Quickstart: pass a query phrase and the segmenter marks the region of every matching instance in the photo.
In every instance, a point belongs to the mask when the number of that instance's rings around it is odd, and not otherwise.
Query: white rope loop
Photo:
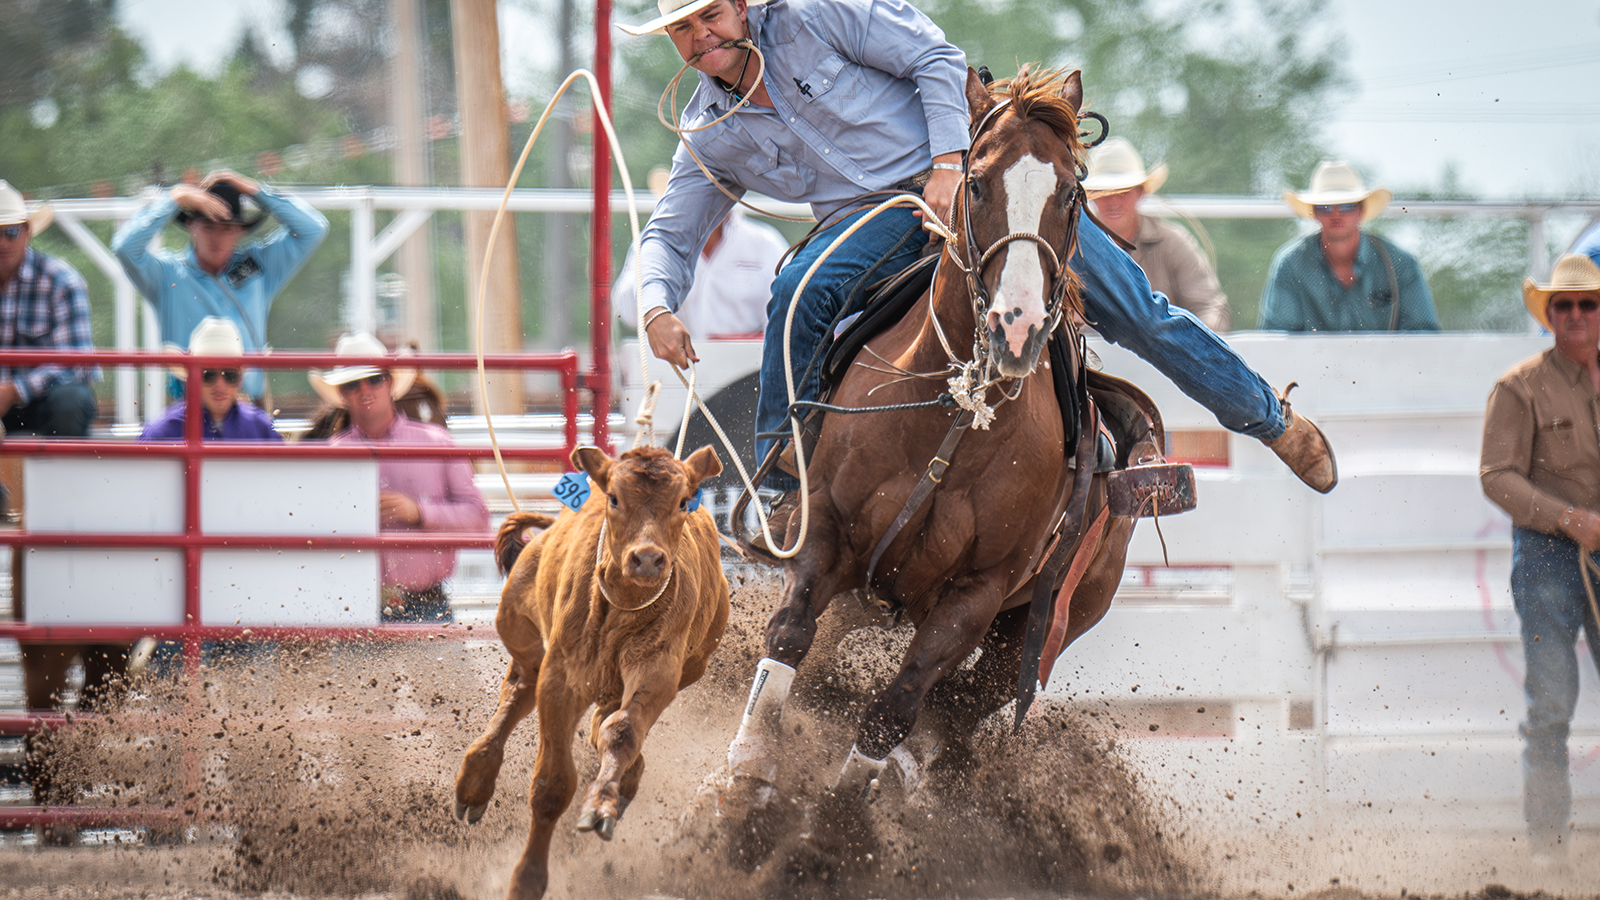
[[[627,199],[633,243],[638,246],[640,230],[637,204],[631,179],[611,118],[603,100],[598,80],[589,70],[580,68],[568,75],[550,100],[533,129],[511,174],[491,227],[479,280],[476,302],[476,336],[475,345],[479,393],[495,462],[513,509],[521,513],[521,508],[512,490],[493,424],[486,384],[486,375],[483,345],[483,323],[487,284],[497,236],[513,191],[533,147],[557,103],[572,84],[581,77],[588,82],[596,112],[611,147]],[[603,410],[593,410],[595,418],[608,414]],[[609,198],[602,198],[601,202],[609,202]]]

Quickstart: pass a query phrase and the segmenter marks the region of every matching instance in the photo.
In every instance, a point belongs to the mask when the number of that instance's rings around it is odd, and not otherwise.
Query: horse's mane
[[[1037,68],[1032,64],[1024,64],[1014,77],[995,81],[991,86],[991,93],[1011,99],[1010,110],[1019,117],[1036,119],[1049,126],[1068,144],[1075,159],[1081,160],[1085,152],[1080,136],[1077,112],[1061,96],[1067,78],[1073,70],[1054,68]]]

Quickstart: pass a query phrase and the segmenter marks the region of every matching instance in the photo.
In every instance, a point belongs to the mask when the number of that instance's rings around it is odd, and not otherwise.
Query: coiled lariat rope
[[[597,114],[615,155],[617,167],[627,197],[631,231],[634,244],[638,244],[640,232],[637,204],[631,180],[612,121],[603,99],[598,81],[590,70],[580,68],[569,74],[559,87],[536,123],[510,176],[490,230],[478,287],[476,307],[476,353],[479,393],[495,462],[514,511],[522,511],[511,487],[493,424],[487,391],[483,341],[483,321],[488,279],[497,236],[510,198],[533,146],[557,103],[574,81],[583,78],[588,82]],[[608,413],[603,410],[596,410],[592,413],[597,418]],[[602,198],[602,202],[609,202],[609,198]]]
[[[535,125],[509,178],[490,231],[477,294],[476,323],[476,352],[479,394],[496,465],[514,511],[522,512],[511,487],[489,408],[483,342],[483,324],[488,275],[498,235],[512,192],[538,137],[560,98],[575,81],[582,77],[590,86],[596,114],[614,151],[616,164],[627,200],[635,263],[635,299],[642,331],[639,336],[641,375],[647,389],[636,422],[641,426],[634,445],[645,435],[654,443],[653,413],[661,383],[649,380],[649,335],[644,329],[643,268],[639,260],[640,229],[636,196],[612,120],[602,100],[597,79],[589,70],[579,68],[562,82]],[[891,208],[913,206],[923,212],[923,228],[949,242],[955,235],[920,195],[905,192],[877,204],[830,243],[808,269],[791,296],[784,327],[785,386],[791,412],[798,404],[792,368],[792,330],[797,298],[802,295],[814,274],[837,248],[874,217]],[[674,455],[681,458],[689,420],[696,408],[702,413],[729,456],[746,489],[753,498],[757,490],[732,441],[696,391],[697,373],[690,360],[687,375],[676,367],[670,367],[689,392]],[[778,558],[792,558],[803,546],[809,523],[809,491],[799,420],[793,415],[789,416],[800,482],[801,528],[793,548],[778,548],[760,503],[752,504],[766,543]],[[658,117],[667,128],[680,136],[700,131],[725,120],[750,102],[748,97],[740,97],[734,108],[711,122],[687,130],[667,121],[664,110],[670,97],[676,114],[676,91],[683,74],[699,59],[698,55],[685,63],[669,84],[658,104]],[[704,164],[686,140],[681,141],[706,177],[731,199],[761,215],[789,221],[810,221],[806,218],[786,216],[756,207],[729,191]],[[758,62],[757,85],[765,72],[764,55],[746,38],[718,45],[744,47],[756,55]],[[951,354],[952,364],[959,368],[962,362]],[[604,410],[594,410],[595,417],[608,414]]]

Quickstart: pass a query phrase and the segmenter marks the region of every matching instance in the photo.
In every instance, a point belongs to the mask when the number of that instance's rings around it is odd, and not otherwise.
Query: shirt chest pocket
[[[30,347],[48,347],[53,346],[53,334],[52,323],[46,318],[45,320],[32,320],[17,323],[16,338],[18,345]]]
[[[841,84],[841,76],[846,74],[847,61],[823,47],[818,47],[821,56],[812,57],[821,61],[804,76],[795,77],[794,81],[802,102],[811,103],[822,102],[826,105],[847,100],[854,96],[854,79],[843,79],[848,83]]]
[[[781,149],[769,138],[759,143],[758,158],[767,170],[761,174],[774,186],[774,194],[782,199],[802,201],[809,195],[815,185],[816,173],[811,167],[799,161],[793,154]]]

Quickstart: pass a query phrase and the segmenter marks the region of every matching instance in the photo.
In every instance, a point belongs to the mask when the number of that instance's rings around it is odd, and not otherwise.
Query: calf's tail
[[[508,515],[500,527],[495,540],[494,553],[497,564],[502,575],[508,574],[528,542],[525,534],[528,528],[547,529],[556,521],[554,517],[537,512],[519,512]]]

